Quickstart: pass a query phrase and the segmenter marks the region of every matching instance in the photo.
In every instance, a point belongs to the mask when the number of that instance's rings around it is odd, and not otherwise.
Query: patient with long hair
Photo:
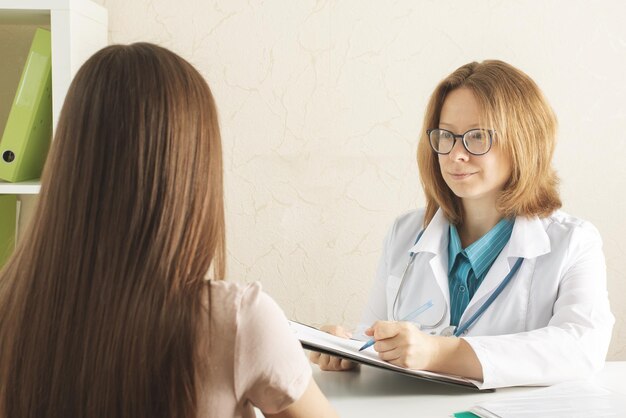
[[[268,416],[291,417],[336,416],[311,377],[311,369],[281,310],[256,284],[244,286],[222,281],[225,273],[225,234],[221,140],[215,103],[206,81],[187,61],[166,49],[147,43],[109,46],[98,52],[82,66],[69,88],[43,175],[40,197],[34,218],[0,276],[0,417],[34,417],[166,417],[170,418],[254,416],[254,405]]]

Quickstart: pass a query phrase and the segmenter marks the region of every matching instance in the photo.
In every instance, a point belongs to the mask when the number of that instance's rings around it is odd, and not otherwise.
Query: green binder
[[[0,143],[0,179],[11,182],[17,182],[39,178],[43,167],[52,136],[51,36],[49,31],[42,29],[37,29],[24,67]]]
[[[0,270],[12,253],[15,245],[16,231],[16,225],[17,199],[15,195],[0,195]]]

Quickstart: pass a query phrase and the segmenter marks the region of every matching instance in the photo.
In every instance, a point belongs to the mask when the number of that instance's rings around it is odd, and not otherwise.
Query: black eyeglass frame
[[[439,128],[431,129],[426,131],[429,140],[429,144],[434,152],[440,155],[448,155],[453,149],[457,139],[460,139],[466,151],[472,155],[478,156],[483,155],[489,152],[492,147],[493,143],[493,137],[496,132],[495,130],[478,128],[471,129],[462,134],[457,135],[452,132],[448,130]],[[486,131],[489,135],[489,146],[485,152],[481,153],[475,153],[469,150],[464,136],[470,132],[477,130],[480,131]],[[454,142],[449,152],[441,152],[437,151],[433,145],[430,133],[434,131],[444,131],[450,134],[453,138]]]

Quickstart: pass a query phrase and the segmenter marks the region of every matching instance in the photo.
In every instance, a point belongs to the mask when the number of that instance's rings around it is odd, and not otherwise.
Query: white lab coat
[[[463,337],[473,348],[482,366],[484,379],[481,389],[525,385],[548,385],[566,380],[585,377],[603,367],[611,336],[614,318],[610,311],[606,281],[606,270],[600,235],[594,226],[557,210],[546,219],[517,217],[510,239],[497,258],[471,300],[461,319],[462,324],[477,310],[506,276],[519,256],[525,258],[520,269],[505,289]],[[449,324],[448,250],[449,224],[441,210],[437,212],[418,242],[414,245],[418,232],[422,230],[424,210],[410,212],[397,218],[386,237],[374,285],[359,328],[363,330],[378,320],[394,320],[391,310],[410,251],[417,253],[415,259],[408,271],[397,307],[398,319],[431,299],[435,305],[414,320],[431,326],[444,316],[443,323],[434,332],[439,332]]]

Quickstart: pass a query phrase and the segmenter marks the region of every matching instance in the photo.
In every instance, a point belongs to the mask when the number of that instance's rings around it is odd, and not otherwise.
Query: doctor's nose
[[[469,152],[466,150],[461,140],[457,140],[453,145],[452,149],[447,156],[452,161],[467,161],[470,156]]]

